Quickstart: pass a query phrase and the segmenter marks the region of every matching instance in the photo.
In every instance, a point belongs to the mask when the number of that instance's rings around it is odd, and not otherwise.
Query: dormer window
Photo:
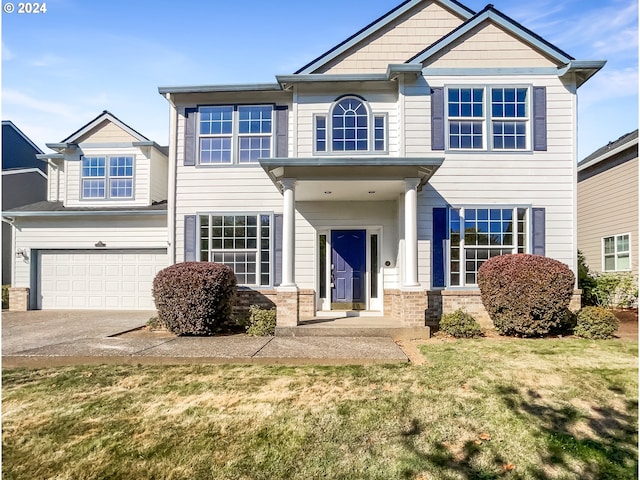
[[[375,151],[383,151],[387,150],[386,141],[386,114],[373,114],[364,100],[354,95],[338,98],[332,106],[328,115],[316,115],[314,120],[315,128],[315,152],[360,152],[365,153]]]
[[[128,199],[133,198],[133,167],[134,161],[132,156],[86,156],[82,158],[82,168],[81,172],[82,180],[82,199]]]

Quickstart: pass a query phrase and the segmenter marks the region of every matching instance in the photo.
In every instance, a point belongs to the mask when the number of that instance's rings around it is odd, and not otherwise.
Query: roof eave
[[[82,210],[73,210],[69,211],[6,211],[2,212],[2,218],[25,217],[50,217],[85,216],[136,216],[159,215],[166,215],[168,210],[124,210],[120,211]]]
[[[559,76],[562,78],[570,74],[575,74],[576,88],[578,88],[588,81],[593,76],[605,66],[606,62],[605,60],[584,61],[572,60],[563,67],[559,69]]]
[[[580,172],[585,170],[596,165],[605,160],[630,148],[638,144],[638,136],[629,141],[609,151],[605,152],[597,157],[592,159],[587,162],[578,164],[577,172]]]
[[[254,91],[258,92],[265,91],[280,91],[282,89],[279,83],[261,83],[257,84],[231,84],[209,85],[183,86],[172,86],[158,87],[159,94],[164,95],[198,93],[223,93],[227,92],[231,93],[236,92],[249,92]]]

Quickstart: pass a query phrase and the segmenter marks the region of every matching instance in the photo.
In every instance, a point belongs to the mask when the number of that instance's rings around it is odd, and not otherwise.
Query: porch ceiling
[[[370,158],[324,157],[322,158],[272,158],[259,160],[261,165],[277,187],[281,190],[280,180],[285,179],[296,179],[296,201],[378,201],[395,199],[405,191],[404,178],[420,178],[420,187],[427,182],[443,162],[444,158],[439,157],[417,158],[396,157]]]

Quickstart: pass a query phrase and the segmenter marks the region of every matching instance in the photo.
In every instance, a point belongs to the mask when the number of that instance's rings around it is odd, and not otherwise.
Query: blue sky
[[[62,140],[106,109],[143,134],[161,144],[168,144],[169,105],[157,92],[158,86],[275,82],[275,74],[290,74],[397,5],[402,0],[233,0],[195,0],[146,2],[141,0],[48,0],[46,13],[34,14],[2,13],[2,119],[10,120],[46,152],[45,144]],[[579,159],[638,126],[638,0],[492,0],[495,7],[579,60],[608,60],[606,67],[579,89]],[[462,0],[464,4],[476,11],[483,9],[488,1]]]

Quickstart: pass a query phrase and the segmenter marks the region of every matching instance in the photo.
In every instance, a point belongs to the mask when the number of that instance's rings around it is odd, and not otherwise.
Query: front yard
[[[484,339],[469,341],[431,341],[420,347],[425,360],[423,365],[315,367],[257,366],[106,366],[3,370],[3,479],[47,478],[74,479],[134,478],[157,479],[475,479],[637,479],[638,343],[634,341],[590,341],[566,338],[545,340]]]

